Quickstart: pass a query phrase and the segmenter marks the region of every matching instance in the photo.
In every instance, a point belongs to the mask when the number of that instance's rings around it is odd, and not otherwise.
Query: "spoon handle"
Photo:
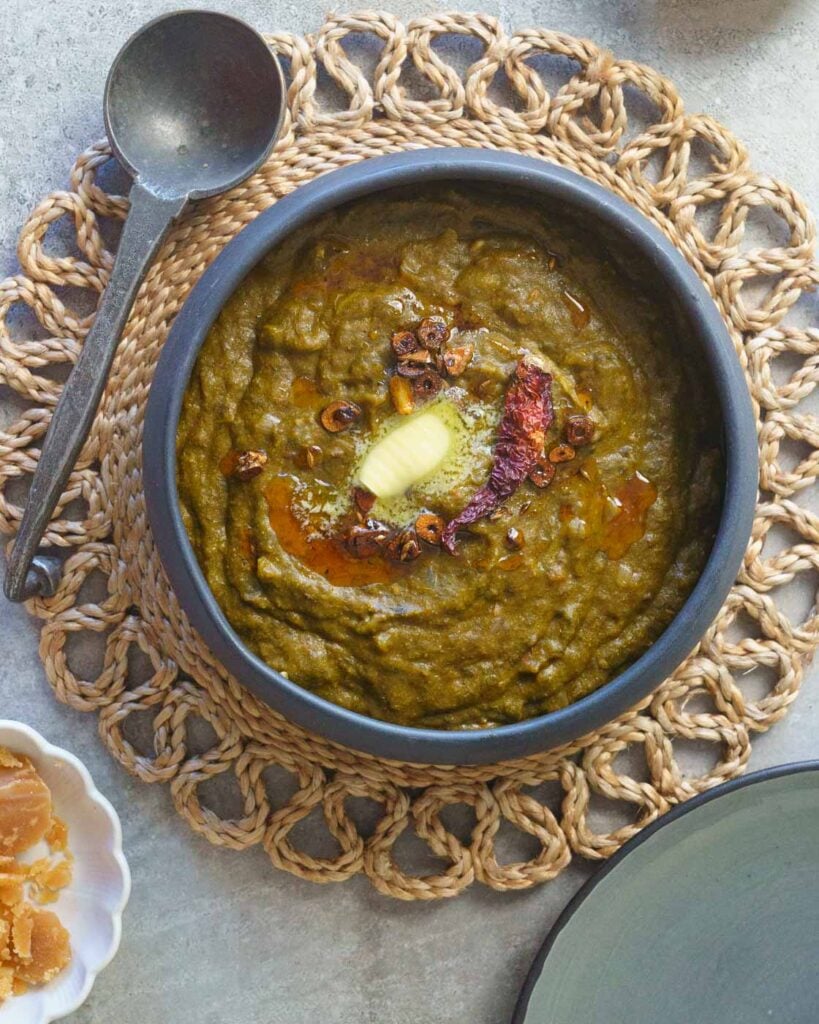
[[[37,595],[52,594],[59,576],[54,560],[41,555],[32,563],[44,533],[86,439],[102,396],[117,346],[137,292],[150,263],[174,220],[184,208],[188,196],[158,197],[137,179],[130,191],[131,208],[123,230],[111,276],[76,364],[58,400],[32,481],[25,510],[9,561],[4,583],[5,594],[10,601],[21,601]]]

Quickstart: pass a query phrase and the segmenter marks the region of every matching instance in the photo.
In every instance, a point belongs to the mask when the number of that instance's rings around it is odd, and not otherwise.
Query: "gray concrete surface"
[[[165,787],[150,788],[129,778],[108,756],[97,737],[94,718],[66,709],[53,700],[38,662],[36,628],[23,611],[0,602],[0,717],[17,717],[82,757],[121,815],[135,884],[119,956],[100,978],[86,1006],[70,1019],[77,1024],[184,1024],[478,1024],[503,1024],[510,1016],[517,989],[542,936],[588,871],[575,866],[554,883],[521,895],[499,895],[474,887],[461,898],[441,905],[402,905],[379,896],[362,880],[320,888],[273,870],[259,849],[241,855],[212,848],[178,820]],[[816,208],[819,155],[816,127],[818,5],[810,0],[516,0],[494,3],[480,5],[501,18],[508,29],[538,24],[592,37],[621,55],[649,62],[678,82],[690,110],[707,110],[726,122],[749,146],[756,168],[788,180]],[[75,153],[102,134],[100,99],[106,68],[122,40],[146,18],[177,5],[168,0],[5,0],[0,5],[0,273],[14,270],[14,238],[29,208],[48,190],[61,187]],[[753,767],[819,756],[819,707],[814,669],[795,708],[783,723],[755,743]],[[292,3],[285,0],[186,0],[188,6],[219,6],[244,16],[260,28],[316,29],[326,8],[315,0]],[[392,7],[402,18],[440,8],[401,1]],[[804,591],[798,601],[810,605],[814,595]],[[9,398],[0,384],[0,403]]]

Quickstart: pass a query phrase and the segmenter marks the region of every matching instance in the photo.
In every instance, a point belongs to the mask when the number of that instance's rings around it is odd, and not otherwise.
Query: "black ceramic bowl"
[[[735,579],[750,534],[757,486],[757,454],[755,426],[747,387],[738,361],[716,307],[683,257],[646,218],[609,192],[574,173],[534,159],[501,152],[448,149],[428,149],[365,161],[319,178],[267,209],[230,243],[201,278],[174,323],[156,370],[147,408],[144,435],[144,480],[148,513],[160,556],[182,607],[206,643],[241,682],[290,719],[337,742],[381,756],[424,763],[488,763],[543,751],[575,739],[611,720],[652,691],[690,652],[718,611]],[[201,345],[220,310],[250,269],[282,239],[328,209],[358,198],[398,187],[411,194],[413,187],[439,181],[497,188],[562,207],[609,246],[615,245],[648,289],[662,296],[680,338],[700,354],[709,375],[722,420],[725,481],[721,518],[713,548],[695,588],[676,617],[646,653],[600,689],[564,709],[511,725],[467,731],[444,731],[397,726],[345,710],[300,687],[255,656],[232,629],[211,594],[182,523],[177,497],[175,437],[184,392]]]

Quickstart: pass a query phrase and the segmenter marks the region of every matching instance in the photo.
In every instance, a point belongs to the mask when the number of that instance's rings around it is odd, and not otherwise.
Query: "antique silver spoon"
[[[87,436],[102,395],[118,342],[140,284],[168,229],[190,201],[225,192],[251,175],[266,160],[279,134],[284,111],[285,85],[280,64],[260,35],[243,22],[225,14],[202,11],[178,11],[155,19],[130,38],[116,57],[105,85],[104,120],[113,152],[134,179],[130,194],[131,208],[124,227],[111,276],[78,359],[60,397],[47,432],[5,578],[5,595],[14,602],[53,594],[61,576],[61,559],[36,551]]]

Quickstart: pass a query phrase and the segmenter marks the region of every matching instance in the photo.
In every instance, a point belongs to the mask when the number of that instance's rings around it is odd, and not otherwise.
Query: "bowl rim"
[[[279,200],[248,224],[222,251],[197,282],[174,321],[155,370],[146,409],[143,440],[144,486],[148,518],[161,560],[182,607],[199,634],[226,668],[265,702],[301,726],[338,743],[381,757],[420,764],[474,764],[499,762],[553,749],[600,728],[643,699],[677,668],[698,642],[722,605],[740,568],[752,527],[757,492],[758,464],[756,429],[748,388],[726,327],[716,305],[684,257],[643,214],[610,191],[576,173],[543,160],[503,151],[431,148],[372,158],[322,175]],[[668,285],[696,331],[718,396],[723,428],[726,466],[723,506],[714,545],[697,583],[671,623],[643,655],[603,686],[567,707],[513,724],[452,732],[396,725],[341,708],[290,681],[246,648],[221,611],[200,569],[180,516],[176,484],[176,431],[184,392],[202,343],[221,308],[245,276],[277,242],[317,216],[354,199],[404,185],[414,186],[442,180],[499,184],[544,195],[594,217],[641,253]]]
[[[704,805],[726,797],[738,791],[777,779],[819,772],[819,760],[806,760],[768,766],[744,776],[729,780],[711,789],[699,793],[668,811],[648,825],[628,841],[585,881],[566,905],[546,935],[531,964],[516,1001],[510,1024],[525,1024],[530,1000],[547,960],[561,933],[570,923],[575,914],[605,878],[620,865],[631,852],[653,837],[656,833]]]
[[[98,976],[111,962],[118,952],[122,936],[122,918],[131,894],[132,880],[130,869],[123,850],[123,835],[120,819],[113,805],[98,789],[87,767],[75,754],[51,743],[32,727],[17,720],[0,718],[0,745],[13,749],[13,739],[10,743],[4,733],[16,734],[28,740],[36,750],[36,757],[55,760],[69,766],[79,777],[83,786],[84,796],[101,810],[110,827],[110,853],[118,868],[121,884],[119,895],[111,914],[112,934],[111,942],[103,956],[95,966],[87,968],[84,984],[71,1002],[60,1006],[56,1012],[48,1012],[39,1024],[44,1024],[61,1019],[80,1008],[86,1001]],[[59,976],[51,984],[58,982]]]

